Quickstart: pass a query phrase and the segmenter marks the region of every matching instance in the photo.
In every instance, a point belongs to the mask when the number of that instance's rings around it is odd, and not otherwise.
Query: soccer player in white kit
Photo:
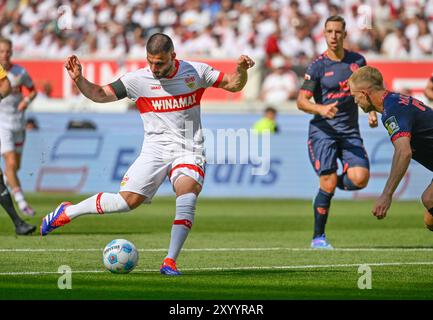
[[[5,162],[5,174],[7,179],[7,183],[10,187],[20,210],[25,214],[29,216],[34,216],[35,212],[28,204],[21,189],[21,185],[17,174],[21,164],[22,152],[25,139],[25,124],[24,113],[31,102],[36,96],[37,92],[34,87],[32,79],[24,68],[11,62],[12,53],[12,42],[8,39],[4,38],[0,38],[0,63],[7,72],[9,80],[11,84],[11,93],[0,102],[0,130],[1,154]],[[27,96],[22,95],[22,87],[27,88],[29,92]]]
[[[26,235],[30,234],[36,230],[36,226],[28,224],[21,219],[18,215],[16,211],[11,197],[7,187],[4,182],[3,174],[0,168],[0,204],[5,210],[11,219],[15,226],[15,231],[17,235]],[[12,89],[11,84],[7,76],[7,73],[0,64],[0,101],[9,95]]]
[[[64,201],[52,212],[43,218],[40,231],[43,236],[55,229],[68,223],[73,219],[84,214],[95,213],[99,214],[130,211],[144,202],[148,204],[167,175],[176,194],[176,215],[172,226],[171,237],[168,253],[161,266],[160,273],[168,275],[181,275],[176,266],[176,260],[193,224],[197,198],[202,188],[205,172],[205,160],[200,115],[200,100],[205,89],[212,86],[234,92],[242,90],[247,81],[247,70],[255,64],[248,56],[241,55],[237,63],[237,68],[235,72],[228,74],[215,70],[207,64],[182,60],[177,60],[172,41],[166,34],[156,33],[149,38],[146,46],[148,67],[127,73],[111,84],[102,86],[91,83],[82,76],[80,63],[75,55],[67,59],[65,66],[70,76],[84,95],[95,102],[109,102],[128,97],[134,101],[141,115],[145,131],[143,144],[141,153],[123,177],[119,194],[99,193],[75,205]]]

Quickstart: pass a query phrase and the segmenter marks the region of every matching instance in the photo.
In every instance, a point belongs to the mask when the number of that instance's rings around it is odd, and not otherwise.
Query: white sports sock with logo
[[[75,205],[68,206],[65,211],[66,215],[71,219],[73,219],[81,215],[98,213],[99,214],[120,212],[124,212],[131,211],[127,203],[122,196],[118,193],[115,194],[111,193],[99,193]]]
[[[175,219],[172,226],[171,237],[167,258],[172,258],[170,259],[176,260],[188,235],[194,221],[194,217],[196,205],[197,196],[193,193],[187,193],[176,198],[176,214]]]

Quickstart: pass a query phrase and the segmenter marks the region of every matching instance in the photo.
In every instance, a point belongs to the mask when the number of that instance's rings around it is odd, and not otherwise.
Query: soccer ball
[[[138,252],[134,245],[130,241],[122,239],[115,239],[106,245],[103,252],[103,262],[106,269],[113,273],[120,273],[122,274],[131,272],[136,266],[138,261]]]

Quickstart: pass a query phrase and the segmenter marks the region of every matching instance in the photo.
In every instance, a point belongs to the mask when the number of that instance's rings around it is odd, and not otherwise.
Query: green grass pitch
[[[180,277],[167,277],[159,274],[159,267],[168,247],[171,224],[174,214],[174,198],[155,198],[152,205],[144,205],[130,213],[85,216],[43,238],[37,234],[29,237],[16,237],[11,223],[5,213],[0,210],[0,299],[209,299],[433,299],[433,234],[423,226],[423,206],[418,202],[394,202],[386,219],[378,221],[370,213],[373,201],[333,201],[327,228],[328,239],[338,250],[322,252],[309,249],[313,220],[310,201],[296,200],[232,199],[199,199],[195,223],[178,261],[178,267],[184,274]],[[138,266],[131,274],[116,275],[103,270],[102,249],[110,240],[122,237],[133,242],[139,250],[140,257]],[[85,196],[33,194],[28,199],[37,211],[37,216],[28,221],[39,225],[42,216],[51,211],[62,201],[69,200],[76,203]],[[69,265],[72,269],[72,290],[59,290],[57,284],[60,276],[57,272],[60,265]],[[372,289],[358,289],[358,278],[363,275],[357,271],[360,264],[369,264],[372,271]]]

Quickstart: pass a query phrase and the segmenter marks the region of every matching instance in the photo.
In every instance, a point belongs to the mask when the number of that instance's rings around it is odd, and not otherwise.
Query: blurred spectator
[[[270,105],[277,106],[288,101],[290,99],[295,99],[298,93],[299,83],[297,75],[291,70],[287,70],[286,65],[285,59],[281,56],[276,56],[271,60],[272,68],[272,72],[265,77],[262,87],[261,93],[262,99],[265,103]]]
[[[67,130],[97,130],[97,126],[93,121],[89,120],[70,120],[67,125]]]
[[[266,51],[269,58],[276,54],[282,54],[289,58],[305,57],[310,60],[325,48],[322,34],[324,19],[332,14],[340,14],[346,17],[348,34],[347,45],[348,49],[359,49],[365,52],[387,51],[384,40],[391,34],[404,30],[403,38],[393,42],[411,42],[411,57],[428,56],[432,50],[430,29],[433,25],[433,0],[416,1],[412,0],[358,0],[281,0],[277,1],[261,0],[193,0],[189,1],[177,0],[140,1],[136,0],[117,1],[69,0],[29,0],[27,1],[8,1],[0,10],[2,36],[13,39],[15,56],[40,56],[49,51],[49,56],[63,56],[69,54],[65,48],[78,47],[82,54],[89,51],[81,49],[88,44],[87,38],[98,35],[97,44],[100,51],[114,57],[127,53],[137,39],[133,34],[139,26],[142,30],[142,35],[145,39],[156,30],[165,32],[177,30],[187,31],[176,43],[181,46],[190,40],[190,27],[198,34],[192,36],[204,43],[212,39],[222,47],[209,50],[192,50],[195,56],[198,51],[206,57],[220,57],[215,55],[225,52],[227,56],[233,55],[233,48],[240,50],[250,39],[252,33],[255,38],[255,43]],[[71,10],[63,14],[71,14],[72,29],[59,29],[58,20],[58,11],[53,9],[62,5]],[[51,38],[51,33],[55,30],[57,38]],[[368,28],[362,28],[360,24],[369,24]],[[68,38],[74,38],[77,45]],[[114,54],[108,53],[114,49]],[[206,28],[212,26],[211,30]]]
[[[197,57],[210,56],[210,53],[217,47],[217,42],[212,35],[212,27],[208,25],[201,33],[196,29],[192,30],[190,39],[187,40],[184,45],[184,54],[190,57]]]
[[[295,35],[293,36],[285,37],[279,42],[279,46],[282,54],[295,60],[301,56],[306,56],[310,61],[316,54],[315,47],[313,42],[309,35],[310,32],[309,27],[305,21],[299,21],[295,28]]]
[[[394,31],[390,32],[385,38],[382,46],[381,53],[385,55],[389,58],[396,58],[404,59],[409,57],[410,50],[410,46],[409,41],[404,35],[404,28],[398,28]]]
[[[42,85],[42,90],[39,91],[37,97],[38,100],[44,99],[48,99],[52,98],[52,85],[49,81],[45,81]]]
[[[39,127],[37,122],[36,119],[32,118],[30,118],[26,120],[25,129],[27,131],[32,131],[39,130]]]
[[[137,27],[134,31],[133,37],[134,41],[133,40],[132,45],[129,49],[129,56],[130,58],[143,59],[146,57],[146,41],[142,34],[142,29]]]
[[[277,115],[277,111],[275,108],[268,106],[265,110],[264,115],[261,119],[256,122],[253,127],[253,131],[259,134],[261,134],[265,132],[265,131],[269,131],[272,134],[278,133],[279,129],[276,120]]]
[[[248,54],[264,62],[264,72],[274,74],[271,62],[274,56],[283,56],[296,74],[302,75],[310,62],[327,48],[323,33],[324,20],[331,15],[339,14],[346,18],[348,35],[344,44],[347,49],[361,52],[366,55],[378,53],[392,59],[419,59],[430,58],[433,51],[433,0],[274,0],[142,0],[29,0],[15,1],[0,1],[0,21],[1,35],[13,41],[14,56],[18,58],[63,58],[73,53],[88,59],[141,59],[146,55],[145,44],[148,37],[155,32],[164,32],[171,36],[176,45],[176,52],[187,59],[191,57],[223,59]],[[65,18],[68,14],[72,15],[71,28],[62,28],[59,17]],[[56,10],[62,5],[67,11]]]
[[[430,34],[428,25],[425,20],[418,20],[417,24],[418,26],[418,33],[415,38],[411,40],[411,44],[410,55],[413,59],[417,59],[421,58],[426,55],[431,55],[433,47],[433,39],[431,34]]]

